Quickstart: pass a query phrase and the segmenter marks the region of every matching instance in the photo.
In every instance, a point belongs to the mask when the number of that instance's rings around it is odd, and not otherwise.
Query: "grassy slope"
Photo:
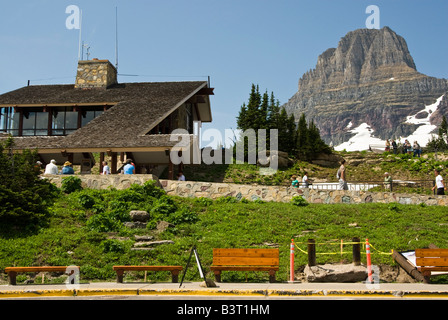
[[[179,225],[160,234],[155,234],[153,230],[139,230],[123,228],[120,232],[108,233],[89,231],[86,227],[86,218],[94,213],[84,210],[72,195],[63,197],[55,204],[50,226],[34,235],[20,235],[13,238],[0,237],[0,273],[6,266],[51,265],[81,265],[81,278],[89,281],[102,280],[114,281],[115,275],[111,267],[116,264],[172,264],[185,266],[192,246],[196,245],[206,272],[212,261],[212,249],[216,247],[279,247],[281,257],[278,279],[287,281],[289,264],[289,245],[292,237],[303,250],[308,237],[320,243],[329,241],[333,244],[324,245],[318,244],[317,253],[327,252],[338,253],[340,240],[349,241],[354,237],[369,238],[374,248],[382,252],[413,249],[434,243],[440,247],[448,247],[448,208],[380,204],[338,205],[311,204],[305,207],[298,207],[291,204],[271,203],[220,203],[216,201],[211,204],[191,199],[174,198],[178,204],[198,213],[199,220],[194,223]],[[391,155],[376,155],[369,153],[348,153],[343,155],[348,161],[349,177],[354,180],[373,180],[384,171],[392,172],[394,178],[432,179],[432,167],[437,166],[447,167],[446,156],[439,153],[437,161],[431,153],[424,160]],[[244,183],[289,184],[290,176],[308,170],[312,179],[332,181],[335,168],[325,168],[299,161],[291,168],[279,171],[275,176],[263,177],[258,175],[258,169],[252,165],[232,165],[189,167],[185,170],[188,180],[217,181]],[[160,246],[149,252],[130,251],[134,241],[134,234],[154,234],[157,239],[172,239],[176,244]],[[348,261],[352,259],[350,254],[341,254],[322,255],[318,254],[317,263]],[[373,263],[395,264],[389,255],[379,254],[373,249]],[[225,273],[223,279],[227,281],[244,281],[245,273]],[[149,279],[169,281],[169,275],[162,272],[148,274]],[[307,261],[306,255],[297,250],[296,266],[306,265]],[[187,275],[187,280],[200,279],[194,264]],[[267,280],[267,273],[254,274],[248,273],[249,279]],[[5,274],[0,274],[0,280],[6,281]],[[350,252],[351,246],[343,249]],[[141,272],[137,277],[142,278]]]
[[[36,235],[4,239],[0,243],[0,271],[8,266],[43,265],[81,265],[81,279],[90,281],[101,280],[114,281],[115,275],[111,267],[116,264],[144,264],[181,265],[185,266],[192,246],[196,244],[206,273],[212,262],[212,249],[218,247],[242,247],[251,248],[277,246],[280,250],[280,270],[277,278],[284,281],[288,279],[289,257],[289,245],[292,237],[303,250],[308,238],[316,239],[316,243],[333,242],[327,245],[317,245],[317,263],[351,261],[351,254],[319,255],[323,252],[331,252],[338,253],[340,240],[349,241],[354,237],[368,238],[377,251],[373,250],[372,260],[374,264],[384,263],[395,264],[389,255],[378,254],[378,251],[388,252],[392,249],[403,250],[425,247],[432,243],[442,247],[448,247],[448,234],[446,230],[448,223],[448,208],[377,204],[343,205],[311,205],[304,207],[298,207],[291,204],[269,203],[214,203],[209,205],[190,199],[175,198],[179,205],[189,207],[198,213],[199,219],[196,223],[179,225],[160,234],[156,235],[156,239],[172,239],[176,244],[158,246],[155,250],[147,252],[130,251],[134,234],[155,234],[150,230],[139,230],[123,228],[119,233],[102,233],[85,230],[85,221],[79,213],[79,206],[72,201],[70,197],[65,197],[56,204],[50,227],[42,230]],[[242,272],[224,273],[223,281],[244,281],[246,275]],[[105,248],[104,244],[107,237],[120,238],[114,242],[122,244],[113,250]],[[249,281],[267,281],[267,273],[248,273]],[[162,272],[148,274],[150,280],[169,281],[169,275]],[[187,281],[200,279],[194,262],[187,275]],[[305,254],[296,252],[296,266],[304,265],[308,262]],[[351,251],[351,246],[346,246],[344,251]],[[142,273],[135,275],[141,279]]]

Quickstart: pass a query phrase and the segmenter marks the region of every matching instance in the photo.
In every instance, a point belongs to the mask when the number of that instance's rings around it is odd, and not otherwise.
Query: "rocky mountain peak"
[[[340,39],[337,48],[328,48],[318,58],[315,68],[307,72],[300,78],[298,91],[284,106],[288,112],[294,114],[297,120],[303,112],[309,120],[313,119],[325,141],[336,145],[348,140],[351,134],[347,126],[354,128],[366,122],[379,138],[397,138],[408,135],[415,130],[415,126],[406,123],[406,117],[423,109],[425,105],[433,104],[439,97],[448,92],[448,81],[427,76],[418,72],[405,40],[388,27],[380,29],[360,29],[349,32]]]
[[[360,29],[350,32],[340,40],[337,48],[332,48],[328,49],[319,56],[317,62],[315,69],[305,74],[299,81],[299,90],[305,90],[311,86],[314,90],[321,90],[338,88],[344,86],[357,85],[383,79],[389,79],[393,77],[414,75],[417,73],[414,61],[410,54],[405,40],[388,27],[385,27],[379,30],[375,29]]]

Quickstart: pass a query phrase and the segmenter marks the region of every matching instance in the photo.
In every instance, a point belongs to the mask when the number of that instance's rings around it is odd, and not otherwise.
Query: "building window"
[[[19,121],[20,113],[16,113],[13,107],[3,107],[1,108],[0,109],[0,131],[9,133],[14,136],[18,136],[19,134]]]
[[[23,113],[23,121],[22,136],[39,136],[48,135],[48,113],[44,112],[39,112],[39,110],[33,109],[26,109]]]
[[[92,108],[93,109],[82,109],[81,112],[81,127],[85,126],[89,122],[103,113],[103,110],[97,109],[96,110]]]
[[[67,135],[77,130],[78,128],[78,111],[73,111],[73,108],[69,107],[63,107],[61,108],[54,108],[52,114],[52,135]]]
[[[73,107],[54,107],[44,111],[44,107],[28,107],[20,108],[18,112],[14,107],[0,107],[0,132],[7,132],[14,136],[44,136],[48,135],[65,136],[88,124],[92,120],[100,115],[104,112],[104,107],[93,106],[91,107],[82,107],[78,111],[74,111]]]

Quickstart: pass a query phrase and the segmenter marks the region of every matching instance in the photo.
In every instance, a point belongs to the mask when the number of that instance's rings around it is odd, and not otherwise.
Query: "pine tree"
[[[280,107],[280,102],[276,100],[273,92],[269,95],[267,91],[261,96],[258,85],[252,84],[251,91],[247,104],[243,104],[237,118],[237,128],[243,131],[253,129],[257,135],[259,129],[266,129],[266,142],[262,141],[258,141],[258,134],[257,137],[256,146],[257,150],[262,150],[265,146],[270,149],[270,129],[274,129],[278,130],[278,151],[282,151],[286,152],[292,156],[296,156],[300,159],[306,160],[310,160],[320,153],[331,153],[331,149],[322,140],[318,129],[312,120],[308,125],[305,114],[302,114],[296,127],[294,115],[288,116],[286,109]],[[245,153],[246,157],[248,153],[248,139],[244,138]],[[250,152],[256,152],[254,149]]]

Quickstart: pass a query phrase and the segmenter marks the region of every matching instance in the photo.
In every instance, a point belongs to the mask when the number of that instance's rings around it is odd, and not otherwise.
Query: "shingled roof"
[[[207,87],[207,82],[193,81],[183,82],[124,83],[105,88],[78,89],[71,85],[44,85],[28,86],[0,95],[0,105],[4,106],[47,105],[109,104],[113,106],[83,127],[65,137],[16,137],[16,148],[101,148],[166,146],[176,144],[169,141],[169,137],[162,137],[158,135],[146,135],[154,126],[203,88]]]

